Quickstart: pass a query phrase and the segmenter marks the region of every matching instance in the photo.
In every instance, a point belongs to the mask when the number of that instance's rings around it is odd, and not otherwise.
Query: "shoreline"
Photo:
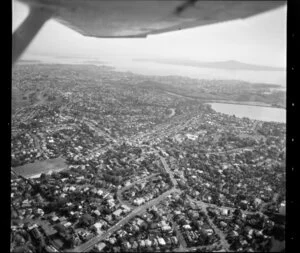
[[[209,106],[215,111],[222,114],[233,115],[239,118],[247,118],[251,120],[253,120],[265,122],[286,123],[286,110],[284,110],[280,108],[276,108],[269,106],[247,105],[243,104],[227,103],[209,102],[211,103],[204,103]]]
[[[107,59],[103,61],[96,59],[96,60],[88,58],[74,57],[76,58],[70,57],[66,57],[54,58],[47,56],[32,56],[26,59],[23,59],[23,61],[28,61],[27,64],[52,64],[81,65],[85,65],[104,66],[112,68],[115,72],[129,72],[136,75],[149,76],[147,77],[156,76],[160,77],[163,76],[168,76],[185,77],[185,78],[201,80],[201,79],[214,80],[230,80],[243,81],[253,83],[261,83],[268,84],[266,80],[253,80],[249,78],[241,77],[228,77],[224,76],[208,77],[204,78],[197,75],[196,76],[187,74],[179,74],[173,71],[169,74],[163,74],[147,73],[136,70],[138,69],[132,68],[124,67],[124,63],[126,67],[130,62],[134,63],[137,61],[126,59],[126,63],[121,59],[121,66],[119,61],[115,62],[117,61]],[[273,80],[270,84],[275,85],[279,88],[285,87],[284,83]],[[167,66],[179,67],[179,65],[161,64]],[[182,66],[188,68],[194,68],[196,67],[190,66]],[[149,62],[152,64],[160,64],[162,63],[157,63]],[[237,70],[240,71],[249,71],[247,70]],[[202,67],[200,69],[208,69]],[[278,72],[285,71],[286,70],[282,70]],[[264,71],[269,71],[267,70],[261,70]],[[228,71],[227,69],[223,71]],[[39,61],[37,62],[33,61]]]
[[[191,96],[179,94],[174,92],[163,90],[168,94],[176,96],[190,99],[199,100],[204,103],[218,103],[243,105],[252,106],[263,107],[267,107],[281,109],[287,110],[286,109],[285,107],[272,106],[271,104],[263,103],[265,102],[247,101],[240,101],[226,100],[210,99],[206,99],[204,98]]]
[[[207,100],[209,101],[205,101],[205,103],[214,103],[231,104],[243,105],[252,106],[261,107],[265,107],[281,109],[287,110],[286,109],[285,107],[281,107],[273,106],[269,104],[263,104],[265,103],[247,101],[243,102],[236,101],[222,100]]]

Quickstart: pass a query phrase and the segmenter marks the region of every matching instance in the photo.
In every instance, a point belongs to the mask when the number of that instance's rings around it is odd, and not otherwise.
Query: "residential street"
[[[152,200],[141,206],[137,207],[130,213],[124,218],[104,233],[93,238],[87,242],[82,244],[79,246],[71,250],[70,252],[86,252],[92,248],[95,245],[101,241],[107,239],[111,235],[118,230],[128,222],[134,217],[141,214],[151,207],[158,204],[158,203],[171,194],[176,192],[181,194],[181,190],[175,188],[177,182],[174,178],[173,174],[168,165],[165,159],[161,155],[160,157],[163,165],[167,173],[169,173],[171,179],[173,183],[173,188],[166,192],[165,192],[155,199]],[[216,227],[210,219],[209,219],[211,227],[213,228],[216,233],[220,236],[221,240],[221,244],[223,248],[227,250],[229,249],[229,245],[222,231]],[[196,203],[198,207],[199,207],[205,212],[208,217],[206,208],[210,205],[200,201],[195,201],[189,198],[191,201]],[[186,248],[186,244],[180,232],[176,230],[180,238],[181,246],[182,251]],[[119,194],[124,190],[131,186],[128,186],[119,191]],[[147,179],[152,177],[154,175],[149,175]],[[139,181],[145,180],[146,178],[143,179]],[[136,182],[137,183],[140,181]]]
[[[179,193],[180,191],[176,189],[172,189],[166,192],[165,192],[157,198],[152,200],[145,204],[139,207],[138,207],[116,224],[105,232],[104,234],[97,236],[93,238],[87,242],[69,251],[70,252],[85,252],[89,250],[96,244],[103,240],[104,240],[116,231],[118,230],[130,220],[134,217],[141,214],[149,208],[157,204],[165,198],[171,194],[177,192]]]
[[[130,188],[136,184],[143,182],[146,180],[147,180],[157,175],[157,173],[155,174],[153,174],[134,182],[128,186],[123,187],[122,189],[118,190],[117,195],[117,197],[120,203],[123,204],[127,205],[128,206],[133,209],[137,207],[131,204],[127,201],[125,201],[122,197],[122,193],[126,190]]]
[[[165,159],[165,158],[159,155],[161,161],[163,165],[165,170],[170,176],[173,185],[172,189],[165,192],[158,197],[148,202],[143,205],[138,207],[129,205],[133,210],[128,215],[113,226],[104,233],[100,235],[96,236],[90,240],[71,250],[68,252],[86,252],[90,250],[94,246],[101,241],[106,239],[132,219],[134,217],[141,214],[151,207],[156,205],[171,194],[174,193],[181,193],[181,190],[174,188],[177,186],[177,182],[174,177],[173,173],[170,168]],[[224,234],[211,220],[207,214],[207,207],[225,208],[233,211],[235,208],[225,207],[221,207],[211,204],[200,201],[193,200],[189,195],[188,198],[191,202],[195,203],[197,207],[204,211],[208,218],[209,222],[215,233],[219,235],[221,240],[220,243],[223,249],[229,251],[229,245],[226,239]],[[121,203],[128,205],[128,203],[123,201],[121,195],[122,192],[127,189],[138,183],[142,182],[155,176],[157,174],[153,174],[133,183],[129,186],[126,186],[119,190],[117,195],[120,202]],[[172,223],[178,237],[180,244],[180,251],[186,251],[187,246],[183,237],[181,233],[178,229],[176,225]],[[253,214],[253,212],[245,211],[243,213],[249,214]],[[200,247],[194,247],[195,249]]]

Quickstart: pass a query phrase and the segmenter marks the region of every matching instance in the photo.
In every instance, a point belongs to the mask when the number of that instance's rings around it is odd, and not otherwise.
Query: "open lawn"
[[[32,163],[27,164],[13,168],[16,173],[28,178],[42,173],[46,173],[50,171],[61,171],[59,170],[67,169],[67,166],[66,162],[64,158],[58,157],[59,158],[50,159],[43,161],[39,161]]]

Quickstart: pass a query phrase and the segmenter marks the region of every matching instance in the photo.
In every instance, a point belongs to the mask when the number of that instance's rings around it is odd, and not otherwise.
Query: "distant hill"
[[[164,64],[179,65],[184,66],[188,66],[204,68],[226,69],[227,70],[243,70],[262,71],[284,71],[285,69],[286,68],[273,67],[269,66],[255,65],[232,60],[228,61],[205,62],[194,61],[192,60],[161,59],[134,59],[134,61],[150,62],[154,62]]]
[[[107,62],[96,60],[90,60],[88,61],[84,61],[84,63],[97,64],[107,64]]]
[[[20,58],[19,63],[40,63],[40,61],[38,60],[33,60],[21,59]]]

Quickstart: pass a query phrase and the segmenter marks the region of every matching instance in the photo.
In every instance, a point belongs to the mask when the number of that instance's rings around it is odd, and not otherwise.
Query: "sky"
[[[234,60],[252,64],[273,66],[286,68],[286,23],[287,7],[285,6],[244,20],[239,20],[190,29],[149,36],[145,39],[103,39],[86,37],[64,26],[53,20],[48,21],[43,27],[27,49],[22,58],[30,58],[30,56],[53,56],[70,57],[74,56],[91,57],[106,60],[145,58],[173,58],[188,59],[198,61],[221,61]],[[26,17],[28,13],[28,6],[13,0],[13,31],[19,26]]]

